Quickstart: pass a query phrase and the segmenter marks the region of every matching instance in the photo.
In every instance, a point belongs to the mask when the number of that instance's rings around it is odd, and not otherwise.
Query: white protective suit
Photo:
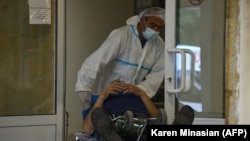
[[[100,73],[100,78],[98,90],[98,94],[114,80],[122,78],[125,83],[134,84],[146,92],[149,97],[153,97],[156,93],[163,80],[164,76],[164,42],[159,35],[155,40],[147,41],[143,47],[140,41],[138,36],[138,32],[136,27],[138,22],[140,20],[138,16],[133,16],[126,21],[127,25],[119,28],[112,31],[108,37],[100,47],[84,61],[78,73],[78,77],[76,85],[76,91],[91,91],[94,83],[96,79],[97,73]]]

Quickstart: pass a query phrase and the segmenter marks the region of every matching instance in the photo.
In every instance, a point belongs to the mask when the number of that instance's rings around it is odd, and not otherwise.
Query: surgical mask
[[[148,40],[154,40],[159,34],[159,32],[157,32],[148,27],[146,27],[146,28],[143,32],[143,37]]]

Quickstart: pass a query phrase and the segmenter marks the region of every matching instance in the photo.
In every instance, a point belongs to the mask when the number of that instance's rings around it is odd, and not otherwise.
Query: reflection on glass
[[[54,86],[55,76],[54,72],[55,60],[55,46],[54,42],[55,38],[54,16],[54,0],[51,1],[52,5],[51,16],[52,14],[51,24],[29,24],[29,5],[27,4],[27,0],[1,0],[0,3],[1,6],[0,11],[1,14],[0,19],[0,32],[1,30],[0,39],[0,63],[1,67],[0,72],[0,116],[32,115],[38,115],[53,114],[55,113],[54,100],[55,94]]]

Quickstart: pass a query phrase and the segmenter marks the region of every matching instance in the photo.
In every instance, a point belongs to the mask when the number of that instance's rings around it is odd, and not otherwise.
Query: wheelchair
[[[146,141],[147,139],[146,129],[146,125],[154,124],[155,125],[162,125],[167,124],[167,117],[164,109],[158,109],[158,114],[157,118],[140,117],[136,117],[134,116],[134,112],[129,110],[124,113],[124,115],[119,116],[113,119],[113,123],[114,122],[118,133],[120,133],[122,137],[123,137],[130,141],[134,140],[139,141]]]

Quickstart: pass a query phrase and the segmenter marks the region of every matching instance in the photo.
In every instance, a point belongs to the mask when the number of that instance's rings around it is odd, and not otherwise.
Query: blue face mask
[[[159,34],[159,32],[157,32],[148,27],[146,27],[146,28],[143,32],[143,37],[148,40],[154,40]]]

